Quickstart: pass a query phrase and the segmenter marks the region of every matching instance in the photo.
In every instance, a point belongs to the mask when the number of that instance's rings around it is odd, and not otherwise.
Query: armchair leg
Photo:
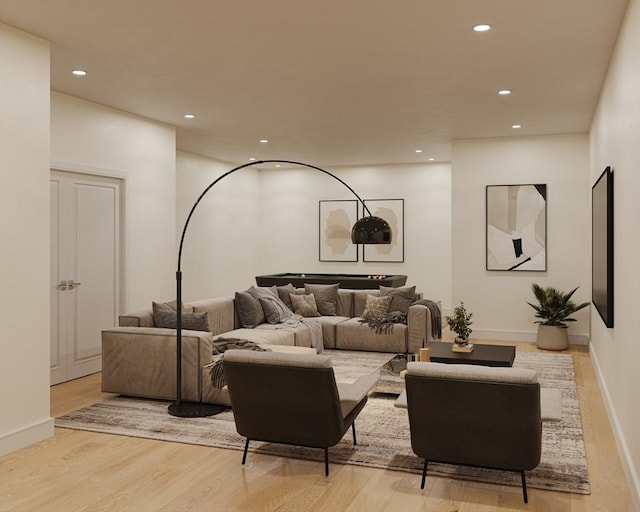
[[[355,420],[352,424],[353,442],[354,445],[357,445],[356,435],[355,424]]]
[[[328,447],[326,447],[324,448],[325,468],[325,476],[329,477],[329,462]]]
[[[524,504],[528,503],[528,497],[526,483],[525,472],[524,469],[521,473],[522,488],[523,494]]]
[[[423,469],[421,485],[421,489],[424,489],[425,485],[427,469],[428,465],[428,461],[426,458],[424,464]]]
[[[248,438],[247,437],[245,444],[242,461],[242,465],[244,465],[246,461],[247,453],[250,439]]]

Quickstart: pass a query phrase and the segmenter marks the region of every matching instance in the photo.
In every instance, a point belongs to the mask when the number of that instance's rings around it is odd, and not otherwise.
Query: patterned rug
[[[244,439],[237,434],[231,409],[213,417],[185,419],[173,417],[167,414],[168,401],[116,397],[56,418],[55,425],[59,427],[240,450],[244,448]],[[564,354],[523,353],[517,354],[514,366],[537,369],[541,386],[562,389],[562,421],[543,422],[542,456],[540,464],[536,469],[527,473],[527,483],[530,487],[589,495],[590,489],[572,356]],[[358,445],[354,447],[349,434],[337,445],[329,449],[330,463],[352,464],[421,474],[423,461],[414,455],[411,449],[407,410],[394,407],[395,395],[374,393],[356,421]],[[391,355],[341,351],[326,351],[332,355],[337,380],[351,381],[366,371],[375,370],[388,361]],[[515,473],[434,463],[429,465],[429,474],[496,484],[520,486],[520,476]],[[248,451],[280,456],[323,461],[323,450],[257,442],[253,441]]]

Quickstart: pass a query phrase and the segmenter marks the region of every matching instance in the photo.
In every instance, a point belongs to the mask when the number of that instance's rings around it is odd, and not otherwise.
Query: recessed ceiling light
[[[436,159],[432,157],[431,157],[427,159],[429,160],[427,161],[433,161]]]
[[[522,125],[518,124],[514,124],[513,126],[512,124],[512,128],[517,129],[522,128]]]
[[[78,69],[74,69],[73,71],[72,69],[72,74],[76,76],[86,76],[87,74],[88,73],[84,70]]]
[[[510,95],[512,91],[508,89],[501,89],[503,90],[499,90],[498,93],[500,95]]]
[[[256,158],[255,157],[251,157],[250,159],[249,157],[249,161],[256,161]]]
[[[276,168],[280,168],[281,166],[281,164],[276,164],[275,166]]]
[[[188,119],[193,119],[197,116],[196,115],[191,113],[186,113],[188,114],[184,114],[184,117]]]
[[[261,138],[260,143],[265,144],[269,142],[268,139],[262,139]]]
[[[415,153],[422,153],[423,150],[419,149],[417,149],[416,148]]]
[[[473,25],[473,30],[477,32],[485,32],[490,30],[491,28],[492,27],[488,24],[478,24],[474,26]]]

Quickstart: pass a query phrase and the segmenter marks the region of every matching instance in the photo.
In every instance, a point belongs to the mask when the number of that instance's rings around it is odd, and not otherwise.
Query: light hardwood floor
[[[240,464],[242,452],[56,428],[55,437],[0,458],[0,511],[76,512],[123,511],[141,512],[162,511],[301,511],[344,512],[483,511],[593,511],[632,512],[633,505],[587,348],[570,347],[574,361],[592,492],[589,496],[529,489],[529,505],[523,504],[520,488],[482,484],[428,476],[425,491],[420,490],[420,475],[333,463],[330,476],[325,479],[320,463],[252,454],[244,467]],[[100,392],[100,373],[51,388],[51,415],[57,416],[112,396]],[[518,350],[537,351],[534,344],[518,343]]]

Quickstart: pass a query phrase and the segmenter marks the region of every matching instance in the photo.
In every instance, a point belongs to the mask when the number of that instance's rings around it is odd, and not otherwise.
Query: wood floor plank
[[[155,512],[200,511],[204,510],[243,512],[295,511],[314,512],[416,512],[514,511],[545,512],[633,512],[633,505],[587,347],[572,346],[567,353],[573,356],[592,494],[584,495],[529,489],[529,505],[524,505],[520,488],[462,481],[429,475],[425,491],[420,489],[420,475],[356,466],[331,464],[329,478],[325,477],[322,463],[250,453],[246,465],[241,466],[241,451],[189,445],[56,428],[54,437],[0,458],[0,511],[5,512]],[[100,392],[100,373],[51,388],[51,412],[55,416],[104,400],[112,395]],[[538,351],[534,344],[518,343],[518,351]]]

